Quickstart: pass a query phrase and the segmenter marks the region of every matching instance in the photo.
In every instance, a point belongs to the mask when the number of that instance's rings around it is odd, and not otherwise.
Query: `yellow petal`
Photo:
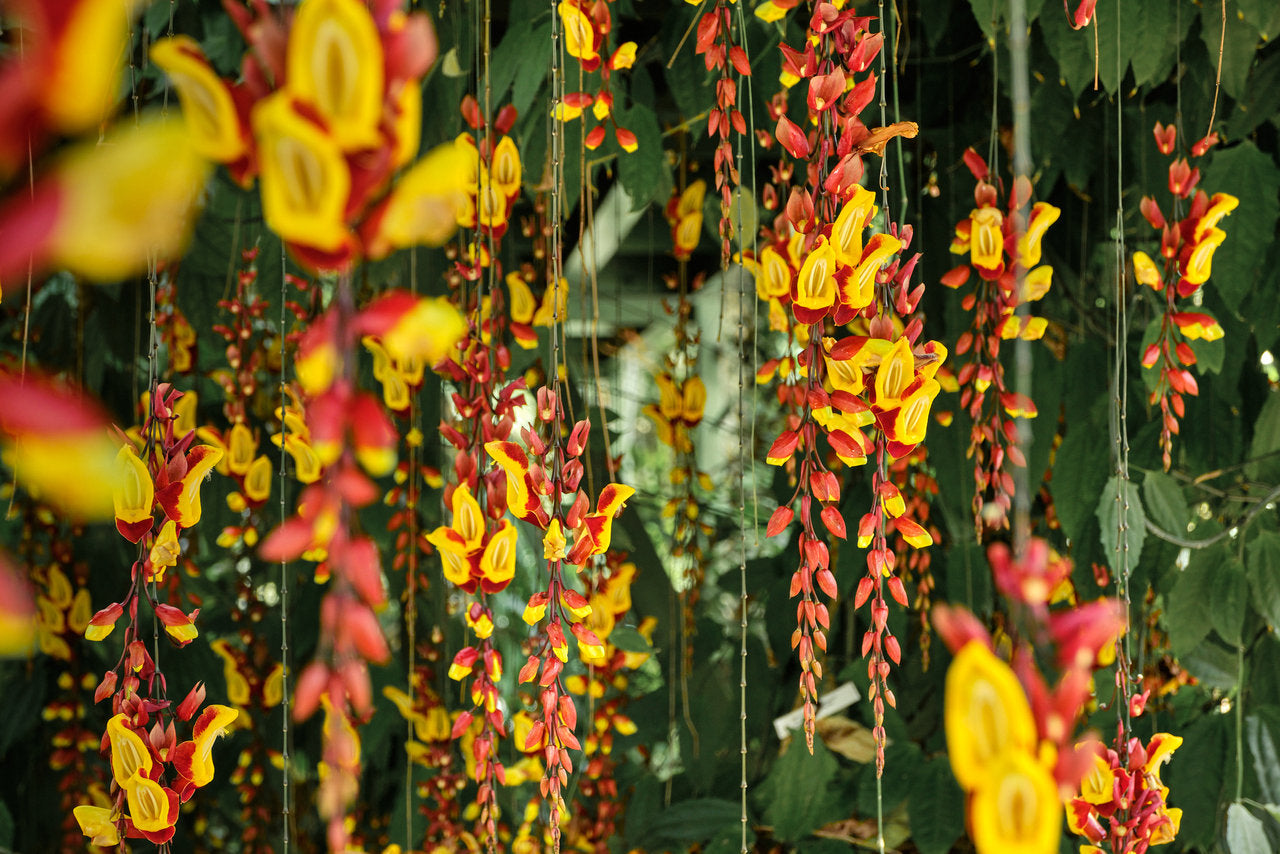
[[[156,65],[166,72],[176,89],[192,144],[201,155],[219,163],[231,163],[245,154],[246,148],[241,131],[240,120],[228,86],[211,67],[198,43],[188,36],[180,35],[158,40],[149,52]]]
[[[287,53],[287,86],[297,97],[313,106],[325,120],[333,137],[343,151],[375,146],[379,141],[378,126],[382,110],[383,84],[383,52],[376,25],[367,5],[359,0],[309,0],[299,5],[291,27]]]

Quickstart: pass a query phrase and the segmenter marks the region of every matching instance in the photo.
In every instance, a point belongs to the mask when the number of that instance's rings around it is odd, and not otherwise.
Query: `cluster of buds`
[[[372,395],[355,387],[356,342],[364,335],[377,336],[389,355],[403,362],[414,358],[433,365],[446,357],[464,330],[463,320],[447,301],[420,299],[401,291],[387,292],[359,312],[353,307],[349,277],[342,276],[335,297],[336,305],[311,326],[300,342],[296,368],[299,381],[307,397],[306,414],[310,443],[324,469],[322,477],[301,491],[296,515],[284,521],[263,543],[259,553],[268,561],[285,561],[303,557],[324,562],[332,583],[320,606],[320,646],[315,660],[300,674],[294,708],[296,718],[305,719],[324,703],[326,711],[325,772],[318,797],[332,849],[341,851],[346,841],[345,810],[357,793],[359,743],[351,724],[351,716],[366,717],[372,712],[372,691],[366,662],[384,663],[390,652],[374,611],[386,605],[378,550],[373,540],[352,530],[353,513],[377,499],[380,490],[370,478],[389,475],[396,469],[398,435],[390,418]]]
[[[161,342],[166,351],[169,375],[193,373],[198,365],[198,337],[196,331],[177,302],[176,275],[176,266],[159,261],[157,268],[158,278],[156,292],[156,326],[159,332]]]
[[[736,213],[733,209],[735,188],[740,187],[741,182],[733,145],[730,139],[731,130],[741,138],[747,135],[746,121],[737,104],[739,80],[751,76],[749,57],[741,45],[734,43],[733,20],[730,0],[717,0],[715,7],[704,14],[697,25],[696,53],[703,56],[706,70],[718,73],[715,88],[716,103],[708,112],[707,131],[709,137],[718,137],[713,162],[716,175],[716,188],[721,198],[721,217],[718,231],[721,241],[721,268],[727,268],[731,255],[731,240]]]
[[[1052,552],[1042,540],[1029,540],[1025,554],[1016,558],[1003,543],[991,546],[989,556],[997,588],[1010,603],[1017,624],[1026,627],[1026,639],[1011,638],[1012,660],[1010,665],[996,655],[997,644],[979,621],[965,609],[934,606],[934,626],[955,655],[946,677],[944,721],[952,770],[968,795],[968,823],[979,854],[994,854],[1019,845],[1019,850],[1047,854],[1058,851],[1063,803],[1075,793],[1092,766],[1096,738],[1078,742],[1077,724],[1091,693],[1093,672],[1112,656],[1114,644],[1126,628],[1122,608],[1116,600],[1104,599],[1050,609],[1056,592],[1071,573],[1071,563]],[[1039,653],[1060,672],[1051,688],[1037,663]]]
[[[557,7],[565,52],[576,59],[585,73],[600,72],[600,86],[595,92],[581,91],[565,93],[561,102],[554,105],[553,119],[566,122],[579,118],[589,108],[596,124],[584,134],[583,143],[588,150],[595,150],[605,141],[608,127],[612,127],[616,143],[628,154],[638,149],[638,141],[634,132],[618,124],[614,112],[615,97],[612,87],[612,77],[615,72],[631,68],[635,60],[637,47],[635,42],[627,41],[612,50],[612,16],[609,0],[561,0]]]
[[[566,442],[561,436],[563,408],[556,390],[544,386],[537,393],[536,414],[550,441],[529,428],[521,429],[528,451],[513,442],[488,442],[484,448],[505,472],[506,502],[509,513],[543,531],[543,555],[547,563],[546,587],[532,594],[522,616],[527,624],[538,627],[532,651],[518,676],[519,683],[536,683],[538,692],[536,717],[522,749],[539,746],[546,766],[539,791],[549,805],[552,834],[558,843],[560,818],[565,814],[562,792],[574,767],[569,751],[582,749],[576,733],[578,710],[564,683],[564,669],[569,660],[566,630],[577,639],[579,649],[593,656],[604,655],[603,643],[586,621],[593,609],[587,597],[567,583],[564,566],[585,567],[610,548],[613,520],[634,492],[632,487],[610,483],[602,489],[593,512],[588,495],[578,487],[586,470],[582,461],[590,426],[587,420],[576,422]]]
[[[616,777],[615,736],[628,736],[636,733],[636,725],[624,712],[628,696],[628,673],[641,667],[650,657],[650,653],[636,650],[636,645],[624,650],[614,645],[612,638],[616,629],[632,610],[631,585],[638,569],[619,552],[612,550],[606,554],[603,571],[598,572],[588,588],[591,611],[587,624],[601,640],[603,653],[597,656],[580,646],[580,656],[589,667],[587,673],[570,675],[565,685],[572,694],[591,698],[592,717],[583,748],[587,763],[578,784],[584,798],[575,800],[575,813],[569,823],[568,832],[575,848],[605,854],[625,804],[620,800]],[[636,630],[648,642],[656,625],[656,619],[646,616]]]
[[[1031,182],[1022,175],[1015,180],[1005,211],[1001,211],[999,178],[994,184],[985,160],[971,148],[965,151],[964,160],[977,182],[974,195],[976,207],[958,224],[950,249],[953,254],[969,256],[968,262],[949,270],[940,280],[950,288],[961,288],[977,273],[977,283],[962,299],[962,307],[973,314],[970,330],[963,333],[956,344],[956,356],[968,356],[955,377],[961,387],[961,404],[971,419],[968,455],[974,459],[975,492],[972,501],[975,526],[980,542],[988,530],[1007,529],[1016,484],[1008,466],[1025,467],[1026,461],[1016,443],[1015,418],[1030,418],[1038,415],[1033,400],[1008,388],[1000,355],[1001,342],[1008,340],[1038,341],[1045,333],[1046,319],[1018,312],[1019,307],[1043,298],[1051,288],[1053,267],[1040,264],[1044,233],[1060,217],[1060,209],[1042,201],[1031,207],[1029,221],[1025,222],[1020,210],[1031,201]]]
[[[13,282],[31,272],[62,268],[96,281],[116,281],[146,270],[151,259],[179,257],[189,240],[197,200],[208,174],[208,164],[178,122],[151,116],[105,128],[126,89],[122,59],[130,53],[130,20],[139,3],[123,1],[107,8],[98,0],[20,0],[6,5],[14,29],[22,32],[21,49],[8,53],[0,63],[0,212],[0,229],[7,237],[0,245],[0,281]],[[57,159],[45,156],[57,139],[80,137]],[[56,165],[37,169],[37,164],[48,160]]]
[[[219,77],[195,40],[184,35],[160,39],[151,49],[152,60],[169,75],[181,101],[192,145],[212,161],[226,165],[231,176],[246,188],[259,177],[265,220],[304,266],[313,270],[347,270],[362,258],[378,259],[393,250],[419,244],[440,245],[452,234],[465,200],[463,183],[468,168],[463,151],[452,143],[441,145],[410,167],[421,143],[421,79],[435,61],[438,45],[429,19],[421,11],[405,15],[398,0],[306,0],[289,12],[256,0],[248,6],[228,2],[226,8],[247,44],[238,83]],[[405,166],[407,170],[393,183],[391,178]]]
[[[1080,854],[1144,854],[1150,846],[1172,842],[1180,829],[1182,810],[1167,806],[1168,789],[1161,781],[1160,770],[1184,740],[1180,737],[1156,732],[1145,746],[1138,737],[1128,738],[1123,757],[1115,750],[1093,743],[1086,747],[1092,754],[1092,763],[1075,796],[1066,805],[1068,828],[1090,842],[1080,846]]]
[[[1155,197],[1143,196],[1141,210],[1149,225],[1160,233],[1160,267],[1145,251],[1134,252],[1133,260],[1135,280],[1165,297],[1157,335],[1144,351],[1142,362],[1144,368],[1157,371],[1153,382],[1149,381],[1151,405],[1159,404],[1161,412],[1161,444],[1164,470],[1171,466],[1172,436],[1179,432],[1179,419],[1185,415],[1184,395],[1198,395],[1198,383],[1189,368],[1198,360],[1188,341],[1221,339],[1224,331],[1213,316],[1199,308],[1203,296],[1202,289],[1211,274],[1212,257],[1227,235],[1217,224],[1238,206],[1238,198],[1219,192],[1210,197],[1198,187],[1200,172],[1185,157],[1174,159],[1168,167],[1168,186],[1172,199],[1172,216],[1167,219]],[[1177,128],[1157,123],[1154,131],[1158,149],[1166,156],[1174,156]],[[1212,135],[1192,146],[1192,156],[1201,156],[1218,140]],[[1196,311],[1184,310],[1180,303],[1190,299]],[[1182,205],[1191,200],[1185,215]]]
[[[920,445],[909,454],[889,463],[889,477],[892,482],[904,484],[906,488],[900,491],[904,500],[904,511],[900,517],[916,522],[934,543],[940,540],[941,532],[931,518],[932,501],[939,491],[938,483],[933,475],[926,446]],[[932,571],[932,554],[930,550],[916,547],[899,531],[894,544],[895,559],[905,577],[914,582],[915,590],[914,608],[918,612],[921,630],[920,641],[923,669],[928,670],[930,658],[931,634],[929,619],[933,592],[937,584]]]
[[[470,278],[478,276],[478,268],[490,266],[494,260],[490,254],[496,252],[494,243],[504,235],[509,224],[511,210],[521,191],[522,167],[520,155],[514,141],[508,134],[517,119],[517,111],[508,104],[489,122],[473,95],[468,94],[462,102],[462,114],[469,127],[481,137],[478,142],[471,133],[462,133],[455,142],[468,163],[465,191],[468,204],[459,212],[457,221],[459,226],[476,232],[476,242],[469,252],[474,265]]]

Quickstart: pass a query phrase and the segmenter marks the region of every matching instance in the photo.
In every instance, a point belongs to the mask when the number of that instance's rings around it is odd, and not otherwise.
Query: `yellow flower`
[[[128,50],[130,18],[139,4],[134,0],[90,0],[65,5],[71,9],[47,66],[49,73],[43,84],[43,107],[55,124],[68,133],[89,130],[107,118],[118,99],[123,58]]]
[[[230,430],[227,443],[227,466],[230,472],[237,475],[242,475],[246,473],[253,461],[257,448],[257,442],[248,426],[241,422],[237,422]]]
[[[836,285],[834,277],[836,270],[836,256],[831,244],[822,239],[818,246],[805,258],[798,277],[795,305],[799,307],[815,311],[822,311],[832,307],[836,298]]]
[[[127,523],[136,523],[151,519],[154,500],[154,484],[145,464],[139,459],[131,444],[124,444],[117,454],[119,477],[118,485],[113,496],[116,518]]]
[[[899,401],[903,393],[915,377],[915,359],[907,337],[900,337],[882,358],[876,372],[875,385],[877,405],[884,409],[889,409],[895,402]]]
[[[1222,218],[1229,214],[1238,207],[1239,202],[1237,198],[1229,194],[1216,192],[1210,201],[1210,206],[1203,216],[1197,221],[1193,236],[1193,242],[1198,243],[1202,240],[1206,233],[1215,228]]]
[[[862,257],[843,289],[843,301],[852,308],[861,309],[871,304],[874,299],[874,288],[876,275],[887,260],[901,249],[902,244],[899,239],[887,234],[877,234],[870,239],[863,251]]]
[[[210,65],[198,43],[188,36],[181,35],[160,39],[151,47],[150,56],[154,63],[166,72],[177,91],[186,125],[193,147],[203,156],[220,163],[230,163],[245,155],[246,149],[235,104],[227,85]]]
[[[499,585],[504,586],[514,577],[517,533],[516,528],[505,518],[498,532],[493,535],[484,550],[481,560],[481,571],[484,578],[488,581],[491,588]]]
[[[0,459],[15,474],[14,479],[34,498],[49,504],[78,520],[110,519],[113,512],[113,496],[119,488],[121,471],[117,459],[118,444],[104,431],[78,431],[64,434],[46,435],[27,433],[8,444],[0,436]]]
[[[1095,754],[1093,766],[1081,782],[1081,798],[1088,803],[1096,805],[1108,804],[1112,801],[1114,792],[1114,773],[1109,762],[1101,755]]]
[[[857,185],[851,198],[845,203],[832,228],[831,240],[841,264],[854,265],[860,261],[863,249],[862,233],[867,223],[876,216],[878,209],[874,203],[874,193],[861,185]]]
[[[783,256],[772,247],[766,247],[762,250],[756,276],[756,287],[758,297],[763,300],[776,299],[790,295],[792,272]]]
[[[214,774],[214,766],[212,760],[212,747],[217,739],[227,733],[240,713],[234,708],[217,704],[206,707],[199,717],[193,729],[192,741],[194,745],[190,759],[190,773],[183,774],[198,787],[202,787],[212,781]]]
[[[1036,744],[1036,727],[1025,693],[1012,670],[979,641],[970,641],[957,654],[947,673],[944,704],[944,723],[952,769],[962,787],[970,791],[989,778],[996,762],[1005,754],[1029,754]]]
[[[350,189],[350,173],[337,140],[297,112],[289,92],[283,90],[258,102],[251,118],[259,146],[262,205],[267,225],[284,240],[328,252],[337,252],[350,241],[350,233],[345,222],[345,209]],[[302,6],[304,10],[323,0],[312,0]]]
[[[557,7],[561,19],[565,42],[565,50],[572,56],[581,60],[592,60],[598,57],[594,44],[595,31],[590,18],[581,8],[568,0],[562,0]]]
[[[254,502],[261,502],[266,500],[270,494],[273,476],[273,470],[269,458],[264,455],[256,458],[250,466],[244,481],[244,488],[246,496]]]
[[[109,808],[90,805],[78,805],[73,810],[73,814],[83,834],[90,839],[92,845],[103,847],[109,847],[118,845],[120,841],[116,824],[117,817]]]
[[[246,679],[239,669],[238,662],[226,640],[221,638],[211,642],[211,647],[223,660],[223,670],[227,688],[227,696],[230,702],[238,706],[248,706],[251,697],[250,687]]]
[[[1179,832],[1181,819],[1183,810],[1177,808],[1166,808],[1163,812],[1163,816],[1166,820],[1156,826],[1150,838],[1150,845],[1160,845],[1172,842]]]
[[[144,832],[157,832],[171,826],[173,822],[169,819],[170,803],[167,791],[156,782],[140,775],[132,778],[124,785],[129,809],[129,816],[136,828]]]
[[[223,453],[219,448],[207,445],[197,445],[189,453],[189,459],[195,457],[181,481],[182,487],[177,504],[178,517],[175,521],[183,528],[189,528],[197,524],[201,517],[200,487],[206,477],[222,457]]]
[[[49,247],[53,266],[66,268],[94,280],[115,281],[144,270],[150,258],[175,258],[181,255],[189,239],[196,201],[208,175],[209,165],[196,151],[185,128],[177,121],[146,118],[140,125],[122,123],[101,141],[87,142],[73,148],[57,166],[55,179],[60,189],[58,211]]]
[[[1144,773],[1153,774],[1158,778],[1161,766],[1170,760],[1172,754],[1183,742],[1182,737],[1164,733],[1158,733],[1153,735],[1148,745],[1147,761],[1144,765]]]
[[[999,210],[993,207],[982,207],[971,212],[971,234],[970,243],[971,263],[976,267],[988,269],[998,268],[1003,262],[1004,239],[1002,229],[1003,217]]]
[[[116,784],[123,786],[138,774],[147,775],[154,766],[150,750],[139,735],[125,724],[126,716],[122,713],[113,716],[108,722],[107,731],[111,747],[111,765]]]
[[[567,541],[558,519],[552,519],[548,525],[543,541],[544,547],[544,559],[551,561],[558,560],[563,560],[566,554]]]
[[[372,147],[379,143],[378,127],[383,103],[383,52],[376,25],[367,5],[359,0],[308,0],[300,5],[292,23],[287,52],[287,84],[290,91],[316,109],[325,120],[334,138],[343,151]]]
[[[149,553],[151,577],[147,580],[163,581],[166,568],[176,566],[181,550],[177,536],[176,527],[174,520],[166,520],[160,532]]]
[[[1019,298],[1023,301],[1035,301],[1044,297],[1048,292],[1052,283],[1053,268],[1049,265],[1041,265],[1031,270],[1026,274],[1022,291]]]
[[[1059,208],[1045,202],[1038,202],[1033,207],[1029,225],[1018,241],[1019,262],[1024,269],[1030,269],[1039,263],[1041,256],[1041,243],[1045,232],[1060,216],[1061,212]]]
[[[521,162],[519,152],[513,140],[508,136],[503,136],[495,148],[492,158],[490,173],[491,182],[504,196],[512,196],[520,191],[522,176]]]
[[[459,311],[443,297],[419,299],[384,335],[382,343],[388,354],[397,364],[404,365],[417,360],[433,365],[439,362],[452,352],[456,343],[466,332],[466,322]]]
[[[1226,235],[1221,229],[1214,227],[1207,230],[1194,246],[1185,264],[1184,275],[1188,283],[1197,284],[1203,284],[1211,274],[1211,264],[1214,253],[1224,240]]]
[[[970,825],[972,839],[979,854],[1057,854],[1060,840],[1063,808],[1052,775],[1028,753],[1013,751],[1000,755],[981,778],[970,802]]]

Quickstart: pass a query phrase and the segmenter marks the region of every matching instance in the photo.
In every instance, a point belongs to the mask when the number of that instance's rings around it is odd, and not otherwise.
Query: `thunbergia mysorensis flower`
[[[1160,319],[1152,322],[1142,360],[1149,393],[1149,404],[1159,404],[1161,415],[1161,445],[1164,470],[1168,470],[1172,462],[1173,436],[1179,432],[1179,421],[1185,414],[1185,395],[1199,395],[1199,385],[1190,367],[1197,363],[1197,354],[1189,341],[1216,341],[1224,334],[1214,315],[1200,307],[1202,291],[1211,273],[1212,258],[1227,236],[1218,224],[1240,204],[1236,197],[1219,192],[1210,197],[1199,187],[1200,169],[1191,169],[1185,158],[1170,162],[1168,183],[1175,217],[1189,198],[1190,203],[1181,219],[1167,219],[1155,197],[1143,196],[1140,207],[1145,220],[1160,234],[1159,252],[1160,266],[1146,251],[1135,251],[1132,260],[1135,280],[1158,294],[1163,292]],[[1162,154],[1173,156],[1176,143],[1176,127],[1155,124],[1156,143]],[[1192,156],[1202,155],[1212,143],[1203,141],[1192,148]],[[1189,299],[1195,311],[1184,309]]]
[[[971,327],[958,338],[955,355],[967,358],[955,371],[961,394],[960,403],[971,419],[968,455],[973,458],[975,487],[972,503],[975,529],[980,540],[990,532],[1008,528],[1014,493],[1014,479],[1009,467],[1027,465],[1023,453],[1016,443],[1016,418],[1036,417],[1037,411],[1033,401],[1009,388],[999,353],[1003,340],[1040,340],[1046,329],[1046,319],[1016,312],[1019,307],[1043,298],[1051,287],[1053,267],[1040,264],[1044,234],[1060,215],[1059,209],[1042,201],[1034,204],[1025,223],[1019,208],[1030,203],[1032,187],[1026,179],[1015,180],[1003,211],[999,205],[1004,183],[992,176],[984,159],[972,147],[965,152],[964,161],[977,182],[974,193],[976,208],[957,224],[950,252],[970,259],[947,272],[940,281],[951,288],[962,288],[977,275],[973,290],[964,297],[961,307],[973,313]],[[1017,286],[1019,269],[1023,275],[1021,288]]]

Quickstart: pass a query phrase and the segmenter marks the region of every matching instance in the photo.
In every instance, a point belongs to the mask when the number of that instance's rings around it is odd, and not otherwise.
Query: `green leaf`
[[[1152,521],[1171,533],[1179,534],[1184,530],[1189,514],[1188,508],[1181,487],[1173,477],[1160,471],[1151,471],[1146,474],[1143,481],[1143,493],[1144,505]]]
[[[740,803],[722,799],[706,798],[690,800],[675,804],[655,815],[647,827],[646,840],[653,842],[692,843],[710,839],[728,825],[740,822],[741,810]]]
[[[1051,487],[1062,530],[1073,542],[1083,535],[1090,513],[1095,512],[1096,497],[1103,488],[1107,479],[1107,463],[1105,455],[1094,454],[1099,444],[1099,437],[1090,424],[1080,423],[1069,429],[1057,455],[1058,464],[1054,469]],[[1062,463],[1068,460],[1072,461],[1069,466]]]
[[[1263,531],[1246,546],[1247,575],[1253,607],[1273,626],[1280,626],[1280,533]]]
[[[1238,101],[1229,121],[1226,132],[1229,139],[1240,139],[1246,137],[1280,110],[1280,53],[1272,53],[1251,71],[1246,91]],[[1280,3],[1274,7],[1280,11]]]
[[[1271,0],[1237,0],[1238,8],[1244,19],[1249,25],[1258,30],[1262,39],[1269,41],[1274,37],[1280,34],[1280,5]]]
[[[994,45],[997,31],[1001,29],[1000,25],[1004,4],[997,5],[996,0],[968,0],[975,19],[982,31],[988,45]]]
[[[1218,374],[1222,369],[1226,351],[1225,342],[1221,339],[1210,341],[1202,339],[1198,339],[1187,342],[1196,356],[1196,366],[1201,374],[1208,373]]]
[[[1220,715],[1209,715],[1199,719],[1182,733],[1184,741],[1167,768],[1165,780],[1178,806],[1183,809],[1183,819],[1178,841],[1187,851],[1196,848],[1207,849],[1219,838],[1216,823],[1223,786],[1224,763],[1228,748],[1227,740],[1226,719]]]
[[[1274,732],[1280,732],[1280,714],[1273,708],[1263,708],[1260,713],[1248,715],[1245,721],[1245,726],[1250,753],[1253,759],[1254,769],[1260,788],[1262,797],[1265,801],[1272,802],[1280,801],[1280,754],[1277,750]]]
[[[645,105],[637,103],[625,110],[614,109],[617,123],[636,134],[638,145],[636,152],[619,154],[618,169],[619,179],[631,198],[633,211],[642,210],[652,203],[665,201],[670,192],[671,180],[666,168],[662,146],[662,134],[652,109]]]
[[[912,777],[908,806],[911,822],[911,837],[922,854],[945,854],[964,831],[965,821],[965,796],[957,783],[946,759],[934,759],[917,768]]]
[[[627,626],[615,626],[608,636],[608,642],[621,651],[635,653],[653,653],[653,647],[649,641],[633,627]]]
[[[1179,655],[1190,652],[1207,636],[1212,627],[1212,619],[1206,604],[1211,601],[1215,582],[1215,569],[1227,558],[1223,549],[1215,547],[1197,551],[1167,596],[1164,621],[1173,651]]]
[[[820,740],[815,738],[813,756],[809,755],[801,739],[793,739],[786,751],[779,757],[760,788],[761,797],[767,805],[764,814],[765,821],[773,827],[774,837],[785,842],[796,842],[826,822],[838,807],[841,795],[830,785],[838,770],[838,762]]]
[[[1213,626],[1224,640],[1232,644],[1240,644],[1241,630],[1248,605],[1249,587],[1244,568],[1238,560],[1233,559],[1222,564],[1217,571],[1210,604]]]
[[[1138,40],[1129,54],[1136,87],[1153,83],[1161,83],[1169,70],[1177,42],[1176,28],[1177,24],[1176,0],[1143,0],[1133,5],[1130,0],[1125,0],[1122,8],[1127,9],[1132,5],[1136,6],[1134,17],[1136,28],[1132,35]]]
[[[1227,809],[1226,846],[1229,854],[1270,854],[1270,848],[1262,822],[1251,813],[1243,804],[1233,803]]]
[[[1100,538],[1104,548],[1106,559],[1114,572],[1124,571],[1127,577],[1139,563],[1146,534],[1145,518],[1138,486],[1130,481],[1126,483],[1122,499],[1117,476],[1107,481],[1098,502],[1096,513],[1100,527]],[[1124,555],[1119,555],[1120,539],[1121,501],[1126,502],[1125,521],[1127,532],[1126,541],[1123,545]]]
[[[1280,200],[1276,197],[1280,187],[1280,172],[1271,156],[1259,150],[1252,142],[1248,141],[1215,153],[1200,184],[1208,193],[1221,192],[1231,193],[1239,199],[1240,205],[1221,226],[1228,236],[1215,254],[1209,286],[1219,291],[1224,301],[1233,312],[1238,311],[1243,298],[1258,282],[1267,251],[1275,238],[1277,219],[1280,215]]]
[[[1221,68],[1221,90],[1235,99],[1242,97],[1260,36],[1257,30],[1240,16],[1236,0],[1227,0],[1225,5],[1226,23],[1225,41],[1223,37],[1223,3],[1206,3],[1201,7],[1202,39],[1209,54],[1210,67],[1216,70],[1219,58],[1219,48],[1222,47]]]
[[[1245,474],[1250,480],[1272,483],[1280,480],[1280,452],[1280,431],[1280,393],[1271,392],[1264,403],[1255,423],[1252,442],[1250,446],[1249,457],[1254,461],[1245,466]]]
[[[1048,51],[1058,65],[1060,79],[1065,83],[1073,98],[1092,82],[1094,71],[1093,35],[1087,30],[1078,31],[1072,30],[1065,15],[1051,13],[1041,17],[1039,23]]]

